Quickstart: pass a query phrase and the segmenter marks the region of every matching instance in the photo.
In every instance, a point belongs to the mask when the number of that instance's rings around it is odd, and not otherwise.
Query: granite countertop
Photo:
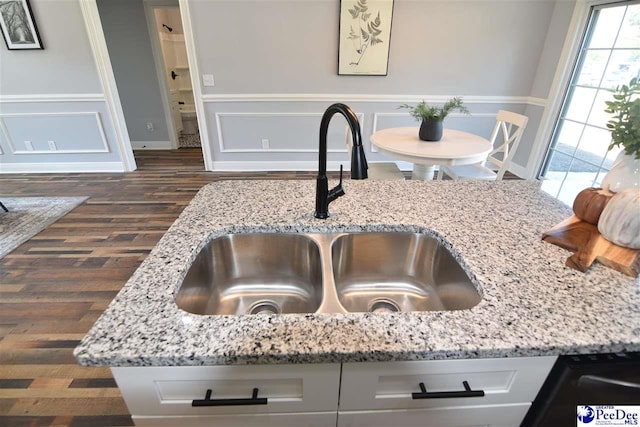
[[[537,182],[344,181],[346,195],[329,205],[332,216],[325,221],[313,218],[315,181],[303,181],[229,181],[207,185],[194,198],[77,347],[74,354],[80,364],[95,366],[156,366],[343,362],[528,356],[628,351],[640,351],[640,282],[596,263],[586,274],[564,267],[568,252],[541,240],[541,234],[571,214],[571,209],[537,189]],[[416,231],[434,235],[453,251],[483,294],[482,302],[470,310],[443,312],[257,315],[249,316],[205,316],[191,314],[178,308],[173,298],[192,260],[204,243],[222,234],[258,231],[301,232],[381,231],[387,230]]]

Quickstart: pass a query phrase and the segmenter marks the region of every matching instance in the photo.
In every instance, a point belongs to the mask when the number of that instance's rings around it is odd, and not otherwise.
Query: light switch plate
[[[203,74],[203,85],[212,87],[215,86],[214,80],[214,76],[211,74]]]

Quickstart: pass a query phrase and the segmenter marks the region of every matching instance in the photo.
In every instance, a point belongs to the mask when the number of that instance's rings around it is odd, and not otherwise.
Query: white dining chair
[[[386,180],[404,180],[405,176],[394,162],[378,162],[374,163],[368,162],[368,179],[377,181]],[[346,126],[346,143],[349,159],[351,156],[353,143],[351,133],[349,126]]]
[[[508,111],[500,110],[497,115],[497,121],[490,138],[490,142],[494,148],[489,154],[485,162],[470,165],[442,166],[438,174],[438,179],[442,179],[445,174],[455,180],[466,179],[493,180],[502,180],[517,149],[528,121],[528,117]],[[495,148],[495,143],[499,133],[503,136],[500,144]]]

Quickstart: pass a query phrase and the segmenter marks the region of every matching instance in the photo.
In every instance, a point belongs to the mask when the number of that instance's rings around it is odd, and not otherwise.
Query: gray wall
[[[31,5],[45,50],[19,51],[8,51],[3,42],[0,47],[0,142],[0,173],[20,172],[75,171],[109,171],[122,170],[123,166],[117,144],[113,126],[104,97],[78,0],[30,0]],[[47,141],[54,141],[58,150],[51,150]],[[25,141],[30,141],[34,151],[28,150]]]
[[[561,53],[575,6],[575,1],[561,0],[556,2],[553,13],[546,35],[545,44],[539,59],[537,69],[531,90],[531,96],[547,99],[555,74],[556,69]],[[530,122],[529,127],[513,160],[514,163],[524,166],[529,165],[529,160],[544,110],[543,106],[528,105],[524,113],[529,117]]]
[[[45,50],[9,51],[2,41],[0,49],[0,94],[5,95],[77,93],[102,93],[101,87],[79,6],[77,0],[34,0],[30,2]]]
[[[337,76],[337,65],[339,1],[318,0],[314,1],[275,0],[265,1],[210,1],[194,0],[191,7],[201,73],[212,72],[216,78],[216,87],[205,89],[207,93],[334,93],[505,95],[529,95],[555,3],[549,1],[429,1],[395,0],[388,77]]]
[[[469,97],[467,103],[474,116],[451,119],[445,125],[488,135],[497,110],[501,108],[523,113],[530,107],[518,97],[546,96],[568,24],[566,12],[572,9],[570,2],[545,0],[418,1],[414,0],[395,0],[388,76],[337,76],[337,59],[339,2],[326,0],[268,0],[264,1],[192,0],[190,6],[200,74],[210,73],[215,75],[216,87],[202,87],[213,157],[216,162],[237,162],[293,160],[312,162],[317,148],[317,126],[307,117],[296,113],[305,112],[319,116],[330,100],[307,99],[300,101],[249,102],[233,99],[236,94],[337,94],[337,99],[348,103],[363,115],[363,136],[366,141],[372,131],[385,127],[415,124],[395,108],[405,99],[443,95],[458,95]],[[519,165],[525,167],[542,111],[532,113]],[[261,150],[261,139],[276,134],[278,152]],[[385,97],[375,101],[349,100],[349,95],[394,95],[388,102]],[[373,160],[387,160],[372,151],[368,156]],[[342,160],[344,154],[333,154],[333,160]],[[267,124],[271,113],[277,126]],[[474,97],[498,97],[488,101]],[[223,102],[215,97],[229,95]]]
[[[169,137],[160,92],[142,0],[98,0],[98,6],[103,27],[129,134],[131,141],[169,141]],[[155,131],[148,131],[145,125],[149,122],[153,123]]]

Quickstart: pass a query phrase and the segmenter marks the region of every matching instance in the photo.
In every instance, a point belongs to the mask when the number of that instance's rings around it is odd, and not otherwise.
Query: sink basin
[[[192,264],[176,297],[176,304],[184,310],[196,314],[209,314],[228,315],[253,314],[310,313],[317,311],[323,298],[323,282],[319,246],[306,235],[277,233],[264,234],[246,234],[226,235],[215,239],[202,249]]]
[[[428,311],[469,309],[478,304],[481,298],[477,290],[456,260],[436,239],[422,234],[408,233],[363,233],[338,236],[332,245],[331,254],[334,280],[339,302],[348,312]]]
[[[311,234],[263,233],[225,235],[214,239],[201,250],[188,271],[176,297],[177,307],[195,314],[220,315],[307,313],[392,312],[457,310],[473,308],[481,299],[480,294],[456,260],[435,238],[415,233],[387,232],[383,233],[345,233]]]

